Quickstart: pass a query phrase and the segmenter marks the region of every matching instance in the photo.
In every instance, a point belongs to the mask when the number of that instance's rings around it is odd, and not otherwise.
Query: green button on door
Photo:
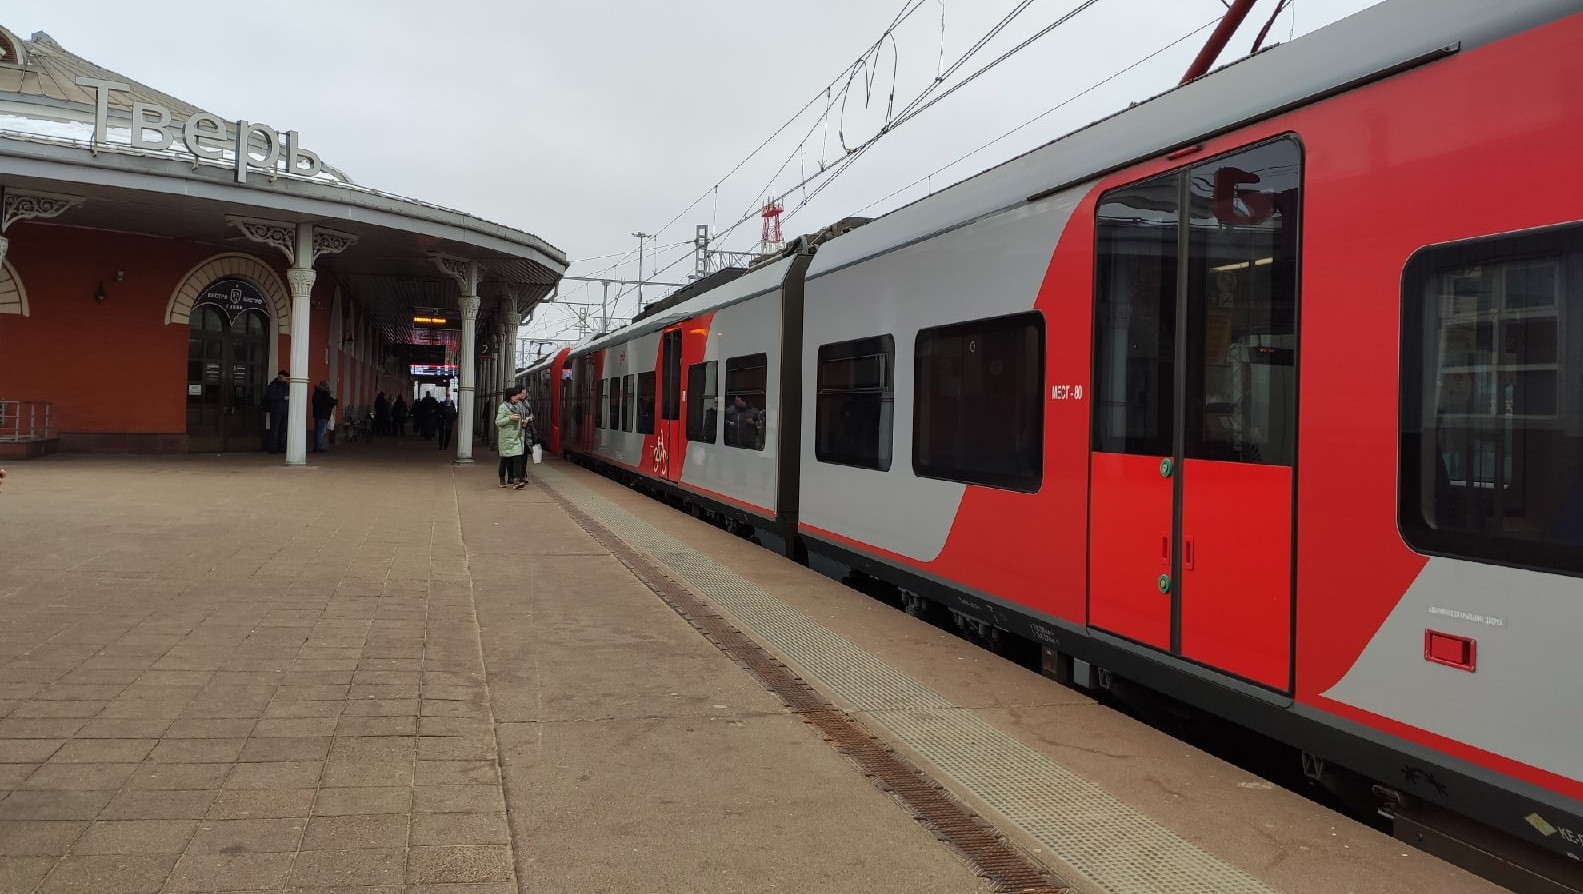
[[[1163,594],[1171,592],[1172,583],[1170,576],[1162,573],[1157,580],[1157,584],[1159,591]]]
[[[1173,460],[1169,458],[1165,458],[1160,461],[1159,469],[1160,475],[1164,478],[1169,478],[1173,474],[1174,468]]]

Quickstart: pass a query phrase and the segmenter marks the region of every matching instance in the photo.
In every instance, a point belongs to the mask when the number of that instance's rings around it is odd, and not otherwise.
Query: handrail
[[[44,440],[54,437],[51,403],[43,401],[0,400],[0,442],[18,442]]]

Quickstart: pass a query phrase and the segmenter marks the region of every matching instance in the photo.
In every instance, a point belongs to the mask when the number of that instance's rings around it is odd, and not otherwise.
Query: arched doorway
[[[187,403],[187,432],[191,452],[257,451],[265,448],[265,414],[262,407],[263,391],[270,376],[268,304],[259,289],[249,281],[236,277],[226,277],[209,284],[193,304],[189,320],[189,365]]]

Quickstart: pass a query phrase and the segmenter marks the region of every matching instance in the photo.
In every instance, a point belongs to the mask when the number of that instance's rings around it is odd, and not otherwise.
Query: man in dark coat
[[[405,435],[408,416],[408,406],[403,396],[397,395],[391,407],[393,435]]]
[[[438,408],[436,418],[438,437],[438,447],[443,450],[450,446],[454,426],[458,417],[457,408],[448,397],[445,402]]]
[[[263,400],[263,407],[268,416],[269,423],[268,442],[268,452],[273,454],[284,453],[286,443],[286,426],[289,398],[289,373],[285,370],[279,370],[277,377],[265,389]]]
[[[321,381],[316,387],[312,397],[312,406],[314,421],[314,443],[313,452],[318,453],[327,452],[327,427],[338,400],[331,395],[328,382]]]

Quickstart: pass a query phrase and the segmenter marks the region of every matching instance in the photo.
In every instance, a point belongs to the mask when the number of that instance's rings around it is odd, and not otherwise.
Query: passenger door
[[[661,338],[659,395],[660,411],[655,430],[655,444],[650,467],[654,473],[672,481],[679,480],[685,458],[685,443],[682,419],[682,328],[678,326],[664,331]]]
[[[1114,191],[1099,202],[1096,282],[1093,448],[1091,474],[1089,623],[1093,626],[1278,690],[1289,690],[1293,609],[1293,504],[1296,437],[1298,280],[1301,150],[1294,139],[1284,138]]]

